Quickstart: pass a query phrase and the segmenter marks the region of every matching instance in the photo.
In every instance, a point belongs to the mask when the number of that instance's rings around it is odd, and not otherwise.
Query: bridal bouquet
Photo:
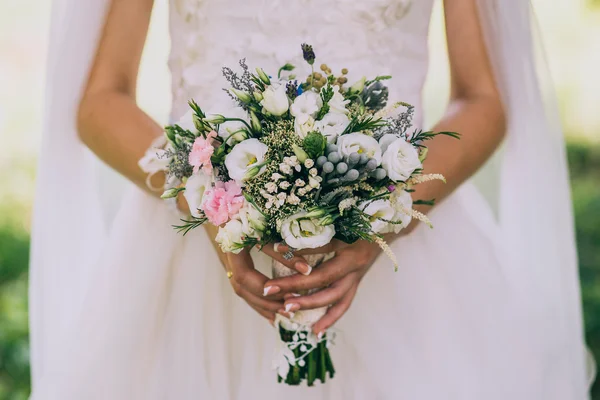
[[[388,104],[388,88],[382,83],[391,76],[379,76],[347,85],[346,68],[336,75],[325,63],[315,72],[315,54],[311,46],[303,44],[303,57],[313,71],[307,77],[300,79],[293,75],[294,65],[285,64],[274,78],[258,68],[252,73],[242,59],[240,74],[224,67],[224,75],[230,85],[226,90],[237,105],[232,115],[207,114],[192,99],[189,111],[179,124],[166,127],[167,145],[153,160],[167,167],[168,188],[162,198],[174,198],[182,191],[190,207],[191,217],[177,228],[185,233],[207,222],[219,227],[216,239],[223,251],[237,253],[246,248],[281,242],[294,249],[318,248],[335,239],[348,243],[364,240],[377,242],[397,267],[396,258],[383,239],[384,233],[398,232],[414,218],[429,224],[427,217],[412,208],[413,204],[431,204],[431,201],[413,201],[410,193],[414,185],[434,179],[444,179],[440,174],[422,174],[427,151],[423,143],[439,134],[458,136],[450,132],[409,131],[415,107],[401,102]],[[334,335],[313,335],[310,327],[324,315],[326,308],[298,312],[290,319],[278,315],[276,325],[281,340],[275,361],[280,381],[294,385],[306,380],[310,386],[318,379],[324,382],[327,374],[333,376],[334,370],[328,349]],[[295,273],[277,262],[273,262],[273,274],[277,277]],[[333,254],[307,256],[307,261],[315,268]]]

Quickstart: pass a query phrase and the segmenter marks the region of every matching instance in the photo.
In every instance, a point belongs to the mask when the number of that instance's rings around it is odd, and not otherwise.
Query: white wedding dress
[[[182,237],[171,228],[178,218],[165,204],[132,186],[113,221],[103,225],[91,216],[103,233],[87,249],[75,247],[61,256],[60,269],[48,270],[42,249],[60,242],[56,224],[35,229],[31,292],[32,324],[33,399],[38,400],[338,399],[583,400],[586,396],[577,275],[568,251],[564,271],[544,271],[544,259],[528,265],[514,262],[514,247],[479,191],[467,182],[429,214],[435,229],[423,225],[391,246],[402,262],[396,274],[386,258],[381,256],[364,279],[350,310],[337,325],[338,343],[332,350],[337,375],[326,384],[311,388],[278,385],[271,363],[275,342],[274,329],[233,293],[218,258],[202,228]],[[421,94],[428,67],[428,28],[433,0],[320,0],[172,0],[170,10],[172,48],[169,64],[172,73],[173,121],[185,113],[190,97],[210,111],[226,111],[232,104],[221,88],[227,84],[221,75],[221,66],[236,67],[239,58],[274,74],[285,61],[300,65],[300,43],[313,44],[318,63],[325,62],[335,70],[348,67],[351,77],[393,74],[390,98],[410,102],[422,111]],[[268,270],[269,261],[258,253],[255,258],[258,267]],[[536,247],[525,242],[517,251]],[[414,121],[419,128],[422,116],[418,113]],[[542,281],[549,273],[561,276]],[[537,207],[532,202],[521,207]]]

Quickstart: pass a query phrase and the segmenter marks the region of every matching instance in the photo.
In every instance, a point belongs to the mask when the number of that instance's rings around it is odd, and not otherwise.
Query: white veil
[[[571,375],[563,378],[570,380],[573,390],[584,398],[588,383],[583,382],[586,352],[584,343],[579,280],[571,199],[564,139],[553,92],[549,89],[548,74],[545,61],[536,44],[536,28],[529,1],[478,0],[483,29],[498,86],[501,92],[508,120],[507,138],[504,144],[501,166],[498,206],[499,221],[505,248],[510,249],[507,267],[519,269],[519,281],[512,284],[521,289],[524,301],[530,308],[529,318],[535,328],[529,332],[541,344],[568,348],[569,359],[559,361],[570,366]]]
[[[53,364],[62,357],[58,344],[81,305],[89,277],[105,238],[106,233],[94,165],[97,161],[92,153],[79,141],[76,128],[76,114],[80,98],[96,48],[109,0],[82,1],[68,0],[53,0],[47,65],[42,147],[37,172],[37,186],[33,217],[29,299],[32,378],[33,388],[44,373],[45,366]]]
[[[570,198],[562,132],[554,113],[547,113],[536,70],[529,3],[516,0],[479,0],[484,28],[509,119],[509,129],[502,166],[499,209],[504,239],[513,251],[510,265],[528,272],[519,274],[524,280],[515,283],[533,306],[530,318],[537,320],[531,334],[552,338],[544,343],[570,347],[570,359],[557,362],[569,362],[573,392],[585,397],[586,385],[583,381],[584,350],[579,289]],[[105,231],[91,153],[78,141],[75,123],[78,102],[96,46],[109,0],[54,0],[53,5],[47,77],[46,104],[42,150],[38,170],[37,195],[35,204],[30,275],[30,310],[32,377],[34,391],[46,368],[62,358],[57,345],[78,313],[85,291],[89,289],[87,279],[105,239]],[[548,314],[548,304],[552,304],[552,312]]]

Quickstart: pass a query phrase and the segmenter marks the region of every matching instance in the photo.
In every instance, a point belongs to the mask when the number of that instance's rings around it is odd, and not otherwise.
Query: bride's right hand
[[[276,312],[283,308],[283,294],[274,293],[265,295],[264,284],[268,281],[268,277],[262,274],[255,269],[249,250],[244,250],[238,254],[228,253],[225,254],[225,267],[228,273],[229,279],[235,293],[244,300],[257,312],[272,323],[274,322]]]

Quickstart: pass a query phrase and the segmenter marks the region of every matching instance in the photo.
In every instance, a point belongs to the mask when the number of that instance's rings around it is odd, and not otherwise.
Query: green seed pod
[[[326,154],[328,154],[332,152],[337,152],[338,150],[338,149],[337,145],[333,144],[327,144],[326,149]]]
[[[336,165],[336,172],[341,175],[345,174],[348,170],[348,164],[344,163],[345,162],[341,162]]]
[[[333,172],[334,168],[334,164],[328,161],[323,165],[323,172],[328,173],[329,173]]]
[[[352,153],[348,156],[347,161],[349,167],[352,168],[358,164],[360,160],[360,154],[356,153],[358,152],[353,152],[355,153]]]
[[[348,181],[349,182],[355,181],[359,176],[360,175],[358,170],[354,169],[349,169],[344,176],[344,180]]]
[[[319,156],[316,161],[316,165],[319,167],[323,167],[324,165],[328,160],[326,156]]]
[[[370,175],[377,180],[381,180],[385,178],[387,175],[386,170],[382,168],[378,168],[372,172],[371,173]]]
[[[335,152],[332,152],[328,154],[328,159],[331,163],[336,164],[340,162],[341,161],[341,157],[339,153]]]
[[[365,167],[365,170],[371,172],[369,171],[374,171],[377,167],[378,165],[377,160],[373,159],[369,159]]]

